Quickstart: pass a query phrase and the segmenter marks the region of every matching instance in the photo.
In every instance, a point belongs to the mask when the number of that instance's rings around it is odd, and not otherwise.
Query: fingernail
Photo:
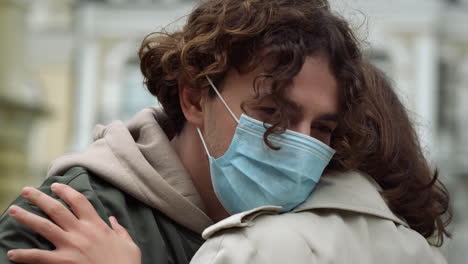
[[[25,197],[27,197],[32,192],[32,188],[30,187],[24,187],[22,191],[22,195]]]
[[[18,207],[14,205],[12,205],[9,209],[8,211],[9,215],[13,216],[14,215],[18,213]]]
[[[10,260],[15,261],[17,259],[18,255],[16,252],[16,250],[11,250],[7,252],[7,256]]]
[[[110,216],[109,219],[110,222],[112,223],[116,223],[117,222],[115,217],[114,216]]]
[[[54,191],[58,190],[58,188],[62,185],[58,183],[53,183],[51,186],[52,191]]]

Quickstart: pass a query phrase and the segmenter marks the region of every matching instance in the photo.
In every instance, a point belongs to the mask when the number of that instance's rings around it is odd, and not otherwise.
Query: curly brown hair
[[[416,134],[406,110],[398,98],[384,74],[371,65],[362,53],[359,42],[347,22],[332,11],[327,0],[207,0],[199,3],[189,16],[186,26],[177,32],[154,32],[145,38],[140,49],[141,68],[147,87],[163,106],[169,118],[165,128],[170,134],[179,134],[186,121],[179,103],[178,86],[179,82],[195,89],[208,89],[207,75],[222,89],[221,83],[228,71],[233,68],[242,73],[250,72],[266,60],[273,62],[266,72],[255,79],[251,87],[257,91],[261,80],[267,78],[271,80],[271,95],[279,110],[268,121],[274,125],[267,129],[263,140],[270,146],[268,136],[274,133],[281,133],[292,121],[288,113],[293,105],[287,98],[287,87],[291,86],[292,80],[300,71],[307,56],[324,56],[329,60],[331,69],[339,84],[341,95],[340,123],[332,136],[331,146],[338,151],[327,169],[343,171],[358,170],[371,175],[383,189],[382,194],[387,201],[392,211],[406,220],[412,228],[427,238],[433,236],[438,238],[434,244],[442,246],[444,235],[450,236],[446,228],[450,221],[449,194],[424,157]]]

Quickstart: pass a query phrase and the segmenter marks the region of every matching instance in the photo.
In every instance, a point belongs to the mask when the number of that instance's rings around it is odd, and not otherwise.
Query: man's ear
[[[203,107],[204,97],[205,93],[203,89],[194,89],[185,85],[179,81],[178,85],[179,97],[179,101],[184,115],[188,123],[196,127],[203,128],[204,112],[204,105]]]

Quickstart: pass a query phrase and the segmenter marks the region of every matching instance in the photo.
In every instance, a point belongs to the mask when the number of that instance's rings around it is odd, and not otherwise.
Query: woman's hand
[[[100,218],[94,208],[85,196],[66,185],[55,183],[51,187],[52,191],[62,199],[70,206],[73,213],[59,202],[36,189],[28,187],[24,188],[22,194],[26,199],[37,206],[51,218],[54,222],[31,213],[17,206],[11,206],[8,211],[10,216],[32,229],[51,242],[57,248],[53,251],[34,249],[16,249],[8,251],[8,256],[12,261],[29,264],[50,264],[69,263],[92,264],[141,264],[141,253],[139,248],[132,240],[125,228],[120,225],[114,217],[109,218],[112,225],[112,229]]]

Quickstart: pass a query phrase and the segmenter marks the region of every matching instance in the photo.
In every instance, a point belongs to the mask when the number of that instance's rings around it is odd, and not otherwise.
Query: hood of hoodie
[[[94,142],[83,152],[73,153],[62,156],[55,160],[50,164],[47,176],[60,175],[70,168],[76,166],[81,166],[86,168],[95,175],[105,180],[125,192],[148,205],[159,210],[175,221],[193,231],[200,233],[214,222],[205,214],[202,201],[189,175],[171,145],[168,137],[161,126],[168,119],[160,107],[148,107],[139,112],[126,124],[121,121],[115,121],[106,126],[97,125],[94,131]]]

